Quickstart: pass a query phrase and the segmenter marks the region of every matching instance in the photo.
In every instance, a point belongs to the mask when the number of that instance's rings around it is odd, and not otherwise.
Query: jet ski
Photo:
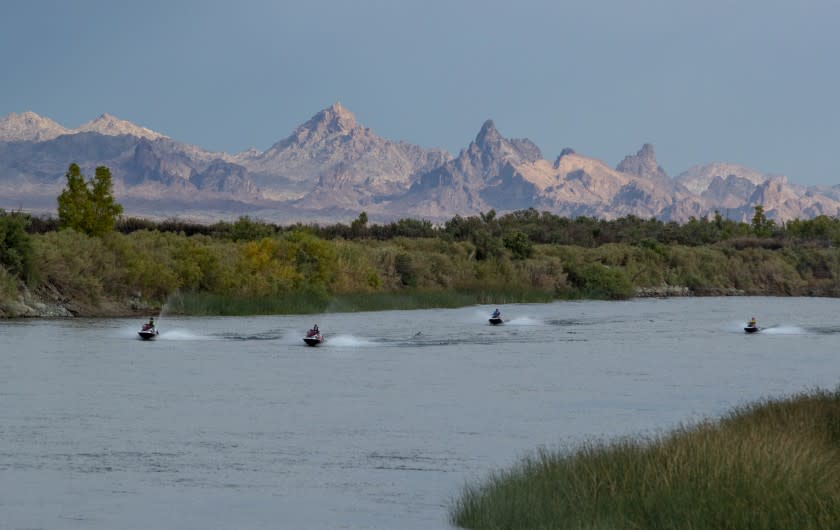
[[[158,336],[159,333],[156,327],[147,323],[142,326],[142,327],[138,334],[142,340],[151,340]]]
[[[491,325],[498,325],[503,323],[503,321],[499,312],[494,312],[488,320]]]
[[[308,346],[316,346],[324,342],[325,342],[325,337],[318,331],[314,329],[309,329],[307,333],[303,340]]]
[[[756,333],[760,331],[759,327],[755,325],[748,325],[744,327],[744,331],[749,334],[754,333]]]

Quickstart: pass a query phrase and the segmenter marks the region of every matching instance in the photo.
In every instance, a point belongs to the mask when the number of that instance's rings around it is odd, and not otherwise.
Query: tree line
[[[113,255],[114,265],[129,267],[146,285],[157,284],[156,297],[174,288],[207,289],[267,293],[315,285],[325,291],[385,288],[392,277],[394,288],[447,288],[447,274],[439,271],[476,264],[461,285],[484,285],[492,276],[503,286],[514,270],[539,288],[563,284],[585,293],[630,293],[634,285],[680,284],[701,290],[709,281],[722,287],[752,284],[741,278],[719,278],[696,261],[706,247],[715,249],[715,259],[734,260],[733,250],[782,251],[777,266],[761,280],[787,286],[781,292],[802,290],[795,277],[824,282],[835,276],[837,252],[831,249],[840,243],[840,219],[824,216],[778,223],[768,219],[759,204],[750,223],[727,220],[718,213],[709,218],[692,218],[683,223],[627,216],[609,221],[585,216],[570,218],[530,209],[499,215],[493,210],[472,216],[456,216],[439,225],[427,220],[407,219],[372,224],[364,211],[350,223],[277,225],[246,217],[205,225],[177,219],[158,221],[125,216],[113,195],[109,168],[98,166],[92,179],[86,180],[77,164],[71,164],[66,175],[67,183],[58,200],[58,217],[39,217],[0,210],[0,289],[10,293],[12,281],[33,282],[45,269],[61,275],[61,259],[74,260],[73,247],[102,247]],[[139,251],[156,245],[169,250],[153,264]],[[328,263],[342,274],[313,273]],[[452,251],[460,256],[458,264],[440,261]],[[261,286],[263,266],[275,283]],[[362,252],[353,243],[362,242],[373,250]],[[248,288],[237,282],[245,276],[251,278]],[[37,260],[50,261],[52,268],[36,265]],[[700,248],[687,258],[685,247]],[[85,237],[61,235],[65,232]]]

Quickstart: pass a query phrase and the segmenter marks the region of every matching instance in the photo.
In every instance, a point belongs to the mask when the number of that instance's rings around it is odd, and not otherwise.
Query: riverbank
[[[0,266],[0,317],[121,316],[169,311],[180,314],[203,315],[285,314],[444,307],[541,301],[593,299],[623,300],[635,297],[712,296],[840,296],[840,256],[834,248],[811,245],[761,246],[762,240],[736,240],[701,246],[608,243],[594,248],[553,244],[536,244],[517,254],[502,246],[490,253],[472,241],[432,237],[397,237],[387,240],[324,240],[301,228],[254,240],[231,240],[212,236],[142,230],[125,234],[113,232],[98,238],[68,230],[32,235],[26,267]]]
[[[501,305],[520,303],[547,303],[560,300],[580,300],[586,297],[574,296],[557,297],[555,293],[530,289],[484,289],[443,291],[423,290],[405,290],[401,292],[371,293],[351,293],[328,296],[323,293],[293,293],[275,296],[244,297],[209,293],[175,293],[163,302],[146,301],[138,294],[117,299],[76,300],[64,295],[53,286],[43,285],[33,290],[21,285],[17,297],[0,299],[0,318],[136,317],[161,314],[196,316],[240,316],[294,314],[307,314],[445,308],[453,308],[484,304]],[[698,292],[684,286],[665,286],[637,287],[633,298],[712,297],[721,296],[790,296],[786,293],[747,291],[733,288],[704,289]],[[830,296],[824,293],[809,293],[809,296]]]
[[[819,391],[783,399],[769,400],[737,409],[721,419],[679,429],[662,437],[588,443],[566,452],[540,452],[511,470],[496,473],[481,484],[467,487],[451,511],[451,523],[467,529],[625,528],[764,529],[778,528],[833,529],[840,520],[840,484],[836,479],[840,466],[840,392]]]
[[[93,303],[80,304],[62,295],[53,288],[40,288],[33,292],[24,287],[17,299],[0,301],[0,318],[61,318],[84,317],[130,317],[164,312],[169,315],[210,316],[250,316],[254,315],[339,313],[346,312],[452,308],[483,304],[546,303],[556,300],[550,293],[533,290],[482,290],[434,291],[412,290],[394,293],[366,293],[326,296],[322,293],[298,293],[269,297],[240,297],[207,293],[175,293],[162,304],[151,304],[138,297],[115,300],[99,300]]]
[[[19,285],[16,294],[12,296],[8,295],[0,297],[0,318],[62,318],[85,317],[129,317],[150,314],[157,314],[161,309],[159,305],[150,303],[137,296],[120,299],[102,298],[94,300],[80,300],[69,297],[58,290],[55,286],[48,284],[43,284],[33,289],[25,285]]]

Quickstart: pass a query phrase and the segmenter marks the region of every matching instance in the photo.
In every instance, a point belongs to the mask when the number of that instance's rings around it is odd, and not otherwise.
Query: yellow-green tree
[[[79,166],[75,163],[71,163],[66,174],[67,184],[58,198],[58,212],[60,227],[65,228],[72,228],[84,233],[92,214],[92,205],[88,188]]]
[[[113,184],[110,170],[105,166],[98,166],[95,170],[95,175],[91,185],[91,190],[90,194],[92,207],[91,235],[95,235],[100,236],[113,230],[117,217],[122,214],[123,208],[115,199],[113,195]]]
[[[67,182],[66,186],[58,198],[58,209],[59,223],[62,228],[70,228],[94,236],[101,236],[113,230],[117,217],[123,213],[123,207],[115,201],[112,190],[113,185],[110,170],[104,166],[96,167],[95,176],[90,182],[86,182],[77,163],[71,163],[66,174]]]

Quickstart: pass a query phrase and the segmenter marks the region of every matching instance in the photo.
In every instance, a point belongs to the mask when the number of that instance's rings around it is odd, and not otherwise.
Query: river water
[[[137,341],[138,320],[113,319],[21,320],[0,322],[0,529],[449,529],[448,510],[461,488],[542,448],[565,448],[587,439],[659,433],[681,424],[721,415],[738,404],[820,388],[834,389],[840,380],[838,300],[794,298],[679,298],[604,302],[564,302],[500,307],[506,324],[494,328],[486,323],[493,307],[243,318],[191,318],[160,316],[158,341]],[[300,337],[316,321],[329,340],[315,349],[305,346]],[[754,315],[765,329],[757,335],[743,334],[743,322]]]

